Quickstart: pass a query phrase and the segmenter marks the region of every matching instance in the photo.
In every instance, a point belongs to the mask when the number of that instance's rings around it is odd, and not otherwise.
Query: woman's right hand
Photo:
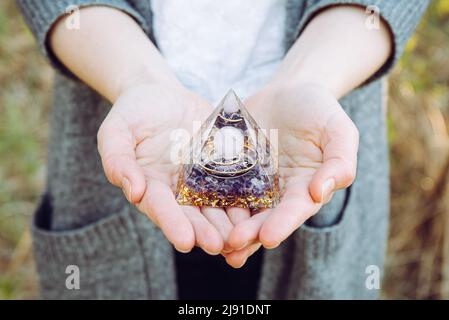
[[[233,226],[225,211],[218,208],[203,208],[191,206],[178,206],[174,196],[180,165],[175,164],[170,157],[171,148],[170,135],[175,129],[185,129],[191,132],[194,121],[203,121],[211,113],[212,108],[206,101],[180,85],[139,84],[126,89],[118,98],[98,131],[98,148],[106,175],[111,183],[121,188],[129,201],[134,204],[156,224],[179,252],[189,252],[196,244],[211,255],[225,251],[226,240]]]
[[[225,253],[232,251],[227,241],[233,225],[249,217],[249,210],[229,209],[188,207],[177,206],[173,193],[177,178],[179,166],[170,161],[170,132],[179,128],[184,128],[191,132],[193,120],[204,120],[206,116],[212,112],[212,107],[195,94],[185,89],[178,81],[165,60],[136,21],[121,10],[100,5],[84,7],[79,10],[82,23],[82,27],[78,29],[67,29],[66,22],[70,15],[58,21],[52,29],[49,39],[50,48],[59,61],[81,80],[111,102],[113,107],[98,132],[98,146],[106,175],[111,182],[122,189],[129,200],[134,204],[162,229],[168,239],[179,251],[188,252],[195,244],[211,254]]]

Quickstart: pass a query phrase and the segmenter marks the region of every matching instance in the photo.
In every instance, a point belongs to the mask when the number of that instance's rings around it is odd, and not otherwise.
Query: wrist
[[[140,66],[137,70],[133,71],[129,71],[123,74],[117,78],[115,85],[114,92],[115,92],[113,102],[124,92],[134,87],[145,85],[158,85],[175,89],[182,89],[183,87],[179,81],[174,74],[168,71],[163,73],[156,73],[152,72],[150,66]]]
[[[339,87],[334,85],[333,85],[331,81],[327,78],[316,73],[312,74],[308,74],[304,72],[293,75],[283,74],[277,74],[270,82],[267,86],[274,92],[283,92],[292,90],[295,91],[301,90],[303,88],[312,88],[310,87],[318,88],[331,94],[338,100],[342,95]]]
[[[345,90],[341,80],[339,81],[330,75],[319,71],[321,68],[314,68],[313,66],[305,65],[299,68],[295,68],[294,72],[289,70],[284,70],[280,69],[269,83],[269,86],[281,88],[286,86],[293,89],[297,89],[310,86],[319,87],[329,92],[337,99],[341,98],[345,94]]]
[[[388,25],[382,20],[378,31],[372,31],[365,28],[366,14],[362,7],[350,5],[343,5],[339,6],[331,6],[314,17],[303,31],[284,59],[275,77],[277,81],[286,81],[294,83],[312,82],[320,84],[329,89],[332,93],[338,99],[365,82],[383,66],[392,52],[392,42]]]

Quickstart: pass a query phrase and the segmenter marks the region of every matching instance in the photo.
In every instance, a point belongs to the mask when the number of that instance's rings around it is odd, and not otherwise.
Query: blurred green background
[[[389,100],[388,115],[391,162],[392,220],[385,278],[382,287],[382,298],[449,299],[449,154],[449,137],[448,133],[449,111],[449,0],[434,0],[414,36],[409,43],[405,53],[389,80]],[[51,101],[52,70],[37,50],[33,37],[25,25],[13,1],[1,0],[0,5],[0,299],[27,299],[37,297],[36,275],[33,263],[28,225],[30,218],[44,187],[45,175],[48,117]]]

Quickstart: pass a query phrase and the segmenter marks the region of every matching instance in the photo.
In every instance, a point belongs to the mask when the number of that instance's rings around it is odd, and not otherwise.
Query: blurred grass
[[[449,298],[449,193],[447,189],[449,170],[449,139],[447,127],[449,119],[449,0],[434,0],[414,37],[411,40],[403,57],[391,76],[389,83],[388,133],[391,145],[391,182],[392,202],[391,226],[386,273],[383,285],[383,298]],[[47,117],[50,108],[52,71],[38,52],[31,34],[25,26],[13,1],[0,1],[0,299],[23,299],[37,297],[36,275],[32,261],[28,223],[44,186],[48,121]]]
[[[389,108],[388,116],[391,160],[391,182],[392,204],[390,239],[387,260],[386,276],[384,282],[384,297],[389,298],[434,299],[449,299],[449,191],[449,138],[448,134],[449,110],[449,67],[448,63],[449,49],[449,0],[439,0],[432,3],[417,31],[409,43],[405,53],[389,80],[390,85]]]
[[[0,1],[0,299],[12,299],[30,298],[36,296],[36,278],[31,256],[29,235],[27,228],[30,216],[43,189],[48,125],[47,116],[50,102],[51,70],[37,51],[33,38],[21,19],[13,1]]]

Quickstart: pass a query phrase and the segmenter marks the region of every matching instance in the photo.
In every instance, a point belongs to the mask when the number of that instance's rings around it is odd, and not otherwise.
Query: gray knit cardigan
[[[19,5],[43,52],[56,69],[48,160],[47,186],[42,202],[36,212],[32,227],[33,241],[42,297],[61,299],[89,298],[172,299],[177,298],[176,277],[173,249],[159,229],[127,202],[119,189],[109,184],[104,175],[96,145],[96,133],[110,106],[108,102],[80,81],[59,63],[47,46],[46,39],[51,26],[64,14],[69,5],[85,6],[104,5],[120,9],[134,18],[152,40],[151,0],[18,0]],[[389,214],[389,174],[382,78],[396,62],[426,7],[428,1],[418,0],[285,0],[288,12],[285,40],[286,51],[292,45],[308,21],[320,10],[328,6],[341,4],[376,5],[390,28],[394,38],[394,53],[382,69],[365,84],[341,99],[341,103],[360,131],[357,179],[350,189],[337,192],[332,201],[315,216],[340,215],[339,221],[331,226],[317,227],[312,223],[303,225],[279,247],[265,252],[259,294],[260,299],[326,299],[377,298],[380,290],[367,284],[367,277],[378,268],[382,274],[387,239]],[[66,289],[67,265],[77,265],[80,271],[80,290]]]

